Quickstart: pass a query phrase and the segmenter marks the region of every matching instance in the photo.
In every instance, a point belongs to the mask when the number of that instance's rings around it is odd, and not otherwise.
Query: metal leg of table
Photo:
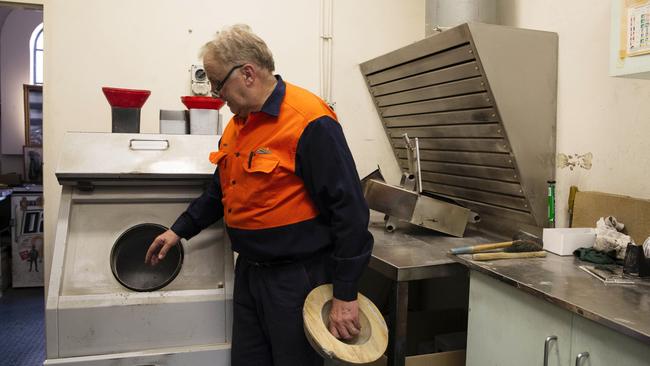
[[[407,316],[408,310],[408,282],[394,282],[390,298],[390,319],[391,329],[389,329],[389,337],[387,357],[387,366],[405,366],[406,348]]]

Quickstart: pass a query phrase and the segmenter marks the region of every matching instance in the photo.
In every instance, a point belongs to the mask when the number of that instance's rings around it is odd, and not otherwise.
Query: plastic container
[[[594,244],[596,236],[595,229],[591,228],[543,228],[543,249],[545,250],[562,256],[573,255],[573,251],[579,248],[586,247],[592,247]]]

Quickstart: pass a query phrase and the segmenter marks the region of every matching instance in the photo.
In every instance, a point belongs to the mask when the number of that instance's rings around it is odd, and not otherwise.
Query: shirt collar
[[[260,111],[272,116],[277,117],[280,112],[280,107],[285,95],[286,90],[286,86],[280,75],[275,75],[277,83],[273,91],[267,99],[262,107]]]
[[[286,92],[286,85],[282,79],[280,75],[274,75],[277,81],[276,85],[274,89],[265,102],[259,112],[252,112],[249,116],[247,120],[256,119],[255,115],[262,112],[266,114],[274,117],[278,117],[280,112],[280,108]],[[239,116],[237,114],[234,118],[235,122],[243,124],[247,121],[243,119]]]

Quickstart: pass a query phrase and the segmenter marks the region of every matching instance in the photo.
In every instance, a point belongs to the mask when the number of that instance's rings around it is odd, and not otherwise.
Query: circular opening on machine
[[[180,243],[169,250],[165,258],[155,266],[144,263],[146,253],[150,245],[156,237],[167,230],[163,225],[150,223],[142,223],[125,230],[116,241],[111,251],[111,269],[114,276],[123,286],[132,290],[142,292],[159,290],[169,284],[179,274],[183,261],[183,249]]]

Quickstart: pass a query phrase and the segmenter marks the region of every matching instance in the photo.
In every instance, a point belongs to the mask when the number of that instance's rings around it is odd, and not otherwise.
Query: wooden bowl
[[[328,330],[328,317],[331,307],[333,295],[333,289],[331,284],[326,284],[313,289],[306,298],[303,310],[304,327],[307,338],[314,349],[324,358],[345,362],[351,364],[365,364],[375,361],[383,355],[387,347],[388,341],[388,330],[383,317],[375,305],[367,298],[359,293],[358,297],[359,309],[359,320],[361,324],[361,331],[359,335],[350,340],[340,340],[334,337]]]

